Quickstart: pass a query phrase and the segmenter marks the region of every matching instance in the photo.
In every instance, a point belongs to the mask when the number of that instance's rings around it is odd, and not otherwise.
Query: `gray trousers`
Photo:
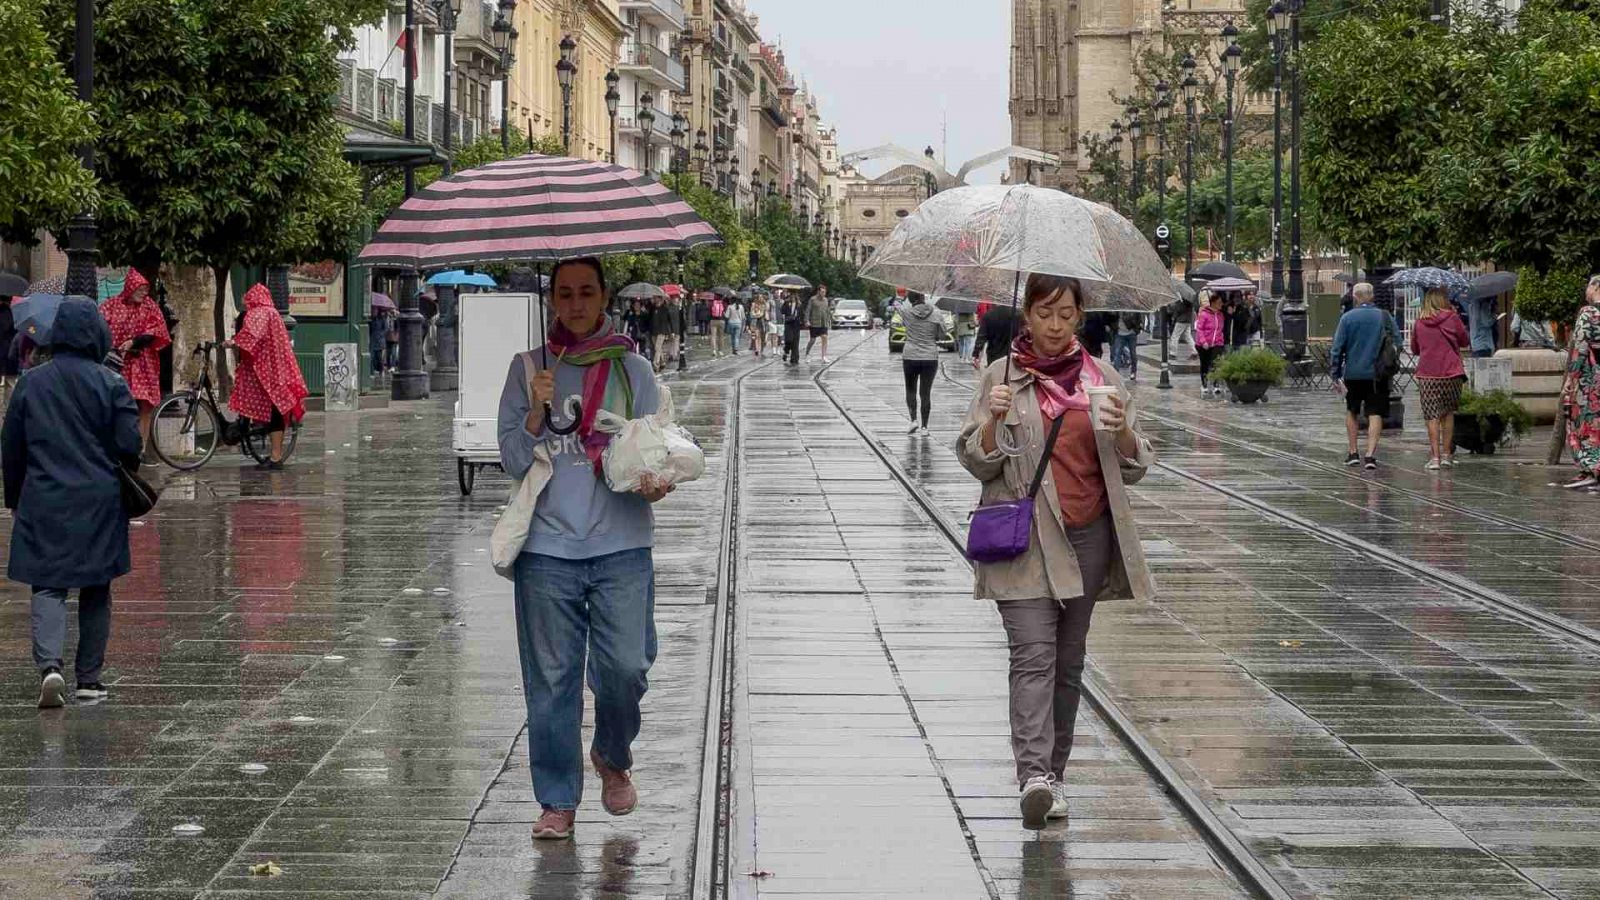
[[[75,663],[76,682],[80,684],[99,682],[110,632],[111,600],[109,584],[79,588],[79,638]],[[48,668],[61,669],[67,629],[67,589],[34,586],[32,591],[31,622],[34,661],[41,673]]]
[[[1061,779],[1071,752],[1076,715],[1079,706],[1087,638],[1095,601],[1108,573],[1114,546],[1114,533],[1108,513],[1089,526],[1065,531],[1078,559],[1086,596],[1063,600],[1044,598],[1005,601],[998,604],[1010,647],[1010,729],[1019,785],[1032,778],[1052,774]]]

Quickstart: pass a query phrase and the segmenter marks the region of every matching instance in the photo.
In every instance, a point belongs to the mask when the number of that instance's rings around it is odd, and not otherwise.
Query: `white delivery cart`
[[[453,426],[453,448],[458,461],[458,481],[463,495],[471,495],[478,468],[501,466],[497,435],[499,403],[510,361],[518,353],[534,348],[539,340],[539,298],[536,294],[464,293],[458,297],[458,323],[459,391]]]

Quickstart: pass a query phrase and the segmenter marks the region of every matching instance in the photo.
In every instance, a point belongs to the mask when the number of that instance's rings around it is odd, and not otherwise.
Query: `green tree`
[[[7,62],[0,70],[0,235],[9,240],[31,243],[39,227],[60,231],[73,215],[96,200],[93,175],[82,168],[75,155],[76,147],[94,137],[94,125],[89,108],[77,100],[73,84],[53,50],[42,23],[41,12],[32,0],[0,0],[0,54]]]

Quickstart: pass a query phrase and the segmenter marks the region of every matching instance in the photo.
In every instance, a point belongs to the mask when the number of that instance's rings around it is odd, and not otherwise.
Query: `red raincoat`
[[[155,336],[155,341],[137,353],[126,357],[123,364],[123,375],[135,400],[154,405],[161,400],[160,375],[160,351],[171,343],[165,319],[158,305],[148,294],[136,301],[133,294],[141,288],[148,288],[148,281],[136,270],[130,269],[121,293],[101,304],[100,310],[111,330],[113,347],[117,348],[140,335],[149,334]]]
[[[258,284],[249,289],[244,298],[246,308],[240,328],[232,340],[240,352],[240,361],[229,406],[234,412],[258,422],[269,422],[275,408],[288,424],[299,421],[304,415],[304,401],[308,394],[288,333],[266,287]]]

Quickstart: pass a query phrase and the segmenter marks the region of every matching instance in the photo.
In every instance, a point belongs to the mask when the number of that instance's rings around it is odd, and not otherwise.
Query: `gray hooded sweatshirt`
[[[903,351],[903,359],[910,361],[938,361],[940,352],[938,343],[943,331],[943,318],[932,303],[913,304],[903,301],[897,308],[906,332],[906,339]]]

